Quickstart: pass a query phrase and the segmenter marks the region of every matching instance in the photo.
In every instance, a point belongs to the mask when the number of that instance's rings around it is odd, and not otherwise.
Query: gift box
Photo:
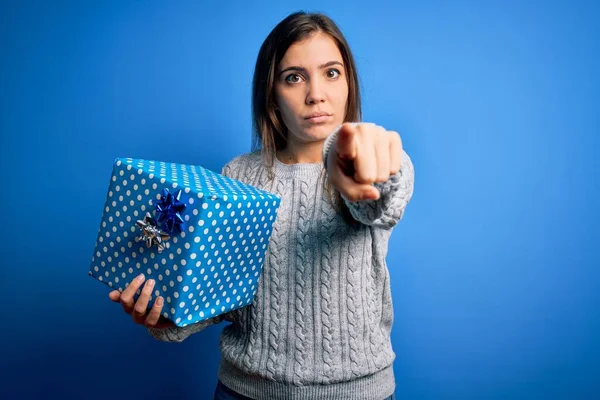
[[[278,196],[198,166],[128,158],[117,158],[114,162],[108,191],[89,272],[90,276],[114,289],[123,291],[137,275],[144,272],[146,279],[155,279],[156,283],[148,307],[152,307],[155,299],[161,295],[165,300],[161,314],[181,327],[207,319],[251,304],[257,288],[270,238],[281,200]],[[141,290],[137,290],[135,300],[139,297]]]

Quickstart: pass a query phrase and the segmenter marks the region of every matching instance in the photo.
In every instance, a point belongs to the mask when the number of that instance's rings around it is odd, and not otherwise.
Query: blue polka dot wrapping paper
[[[251,304],[257,288],[273,227],[281,201],[279,196],[198,166],[128,158],[118,158],[114,161],[109,187],[92,258],[89,275],[113,289],[124,290],[134,278],[141,273],[156,282],[148,305],[150,309],[159,295],[164,298],[162,315],[181,327],[202,321]],[[137,290],[135,299],[139,298],[141,290]]]

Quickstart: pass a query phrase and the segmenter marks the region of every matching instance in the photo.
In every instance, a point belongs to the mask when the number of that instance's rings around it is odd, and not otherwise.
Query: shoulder
[[[261,163],[261,153],[260,149],[255,151],[242,154],[237,156],[233,158],[224,165],[222,169],[221,174],[234,178],[238,177],[241,170],[244,170],[249,167],[253,168]]]
[[[226,163],[223,168],[229,167],[230,168],[234,168],[242,166],[245,166],[249,164],[257,164],[261,162],[261,150],[255,150],[257,151],[250,152],[236,156]]]

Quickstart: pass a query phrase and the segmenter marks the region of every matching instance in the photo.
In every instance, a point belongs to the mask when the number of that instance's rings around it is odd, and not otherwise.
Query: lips
[[[323,114],[323,115],[311,117],[306,119],[306,121],[312,124],[315,124],[327,122],[330,118],[330,115],[326,114]]]
[[[326,112],[315,112],[305,117],[305,119],[309,119],[321,117],[328,116],[330,116],[330,114]]]
[[[326,112],[318,111],[320,112],[315,112],[305,117],[305,119],[308,123],[313,124],[317,124],[327,122],[330,118],[331,116],[332,115]]]

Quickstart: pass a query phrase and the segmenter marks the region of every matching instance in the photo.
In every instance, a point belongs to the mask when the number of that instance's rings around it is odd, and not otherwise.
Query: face
[[[341,54],[335,42],[328,34],[316,33],[307,39],[295,43],[289,47],[276,71],[275,82],[275,100],[283,120],[288,130],[288,140],[304,143],[324,140],[331,133],[335,127],[344,122],[348,90],[345,68]],[[310,118],[315,114],[324,114],[321,116]]]

